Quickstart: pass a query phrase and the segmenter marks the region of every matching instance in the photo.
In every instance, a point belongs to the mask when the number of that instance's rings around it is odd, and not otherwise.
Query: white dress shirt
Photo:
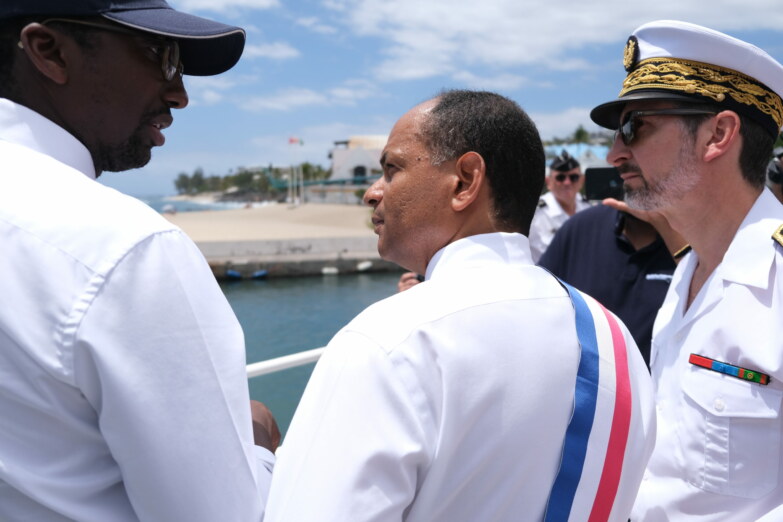
[[[426,281],[369,307],[333,337],[314,371],[278,455],[265,520],[269,522],[347,522],[390,521],[453,522],[541,520],[560,460],[565,430],[572,415],[575,377],[580,355],[574,324],[574,310],[566,292],[550,274],[532,264],[526,237],[520,234],[497,233],[474,236],[454,242],[437,253],[427,268]],[[643,361],[628,332],[622,326],[633,390],[633,411],[619,489],[609,520],[626,521],[654,441],[654,413],[651,384]],[[604,460],[606,445],[588,456],[583,476],[587,492],[572,513],[572,521],[586,520]],[[594,425],[602,429],[612,422],[611,410],[598,408]]]
[[[783,465],[781,401],[783,397],[783,246],[771,237],[783,224],[783,207],[766,188],[741,224],[721,263],[711,275],[689,308],[685,310],[691,278],[698,263],[698,256],[691,252],[679,265],[654,326],[651,367],[655,385],[658,422],[658,440],[633,511],[633,521],[697,520],[702,521],[783,521]],[[691,353],[771,376],[770,384],[763,385],[726,375],[689,363]]]
[[[552,192],[546,192],[540,199],[539,205],[536,209],[531,225],[529,237],[531,253],[533,261],[537,263],[551,242],[555,234],[570,217],[561,206]],[[581,195],[577,195],[575,200],[576,212],[589,208],[590,204],[586,201],[582,199]]]
[[[202,255],[184,233],[144,204],[95,182],[93,162],[86,148],[66,131],[26,108],[0,98],[0,338],[0,520],[48,522],[71,520],[102,522],[149,521],[260,521],[274,457],[268,451],[253,446],[242,331]]]

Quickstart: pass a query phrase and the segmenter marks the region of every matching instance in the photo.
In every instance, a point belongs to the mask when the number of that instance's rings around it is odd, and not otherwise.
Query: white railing
[[[313,349],[250,364],[246,366],[247,376],[249,378],[255,377],[303,365],[317,361],[325,347],[321,347]]]

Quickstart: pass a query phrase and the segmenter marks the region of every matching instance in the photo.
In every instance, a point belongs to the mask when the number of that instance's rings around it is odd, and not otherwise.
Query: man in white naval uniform
[[[696,520],[703,521],[783,521],[783,434],[781,408],[783,389],[783,207],[765,187],[766,168],[783,120],[783,66],[759,48],[708,28],[679,21],[658,21],[639,26],[627,41],[624,64],[628,74],[618,99],[596,107],[590,115],[597,124],[618,130],[607,160],[618,168],[624,181],[625,199],[632,212],[658,212],[692,247],[678,266],[654,326],[650,368],[656,388],[658,439],[632,514],[632,521]]]
[[[584,177],[579,162],[564,150],[551,162],[546,179],[547,192],[541,196],[530,227],[529,241],[533,259],[536,264],[551,242],[555,234],[569,218],[576,213],[589,207],[589,203],[583,199],[580,191],[584,183]]]
[[[394,126],[381,157],[383,176],[368,189],[363,199],[371,207],[381,256],[427,277],[424,282],[367,308],[332,339],[315,369],[278,456],[266,516],[267,522],[419,521],[423,522],[577,520],[626,521],[653,441],[654,424],[649,375],[628,330],[594,300],[574,290],[572,297],[551,274],[533,264],[526,235],[541,190],[544,159],[540,138],[531,120],[514,102],[490,92],[449,91],[408,111]]]

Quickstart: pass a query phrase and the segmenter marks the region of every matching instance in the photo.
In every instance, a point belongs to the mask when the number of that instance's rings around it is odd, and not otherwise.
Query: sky
[[[328,154],[335,142],[356,135],[387,135],[396,120],[410,108],[447,88],[483,89],[498,92],[516,101],[533,118],[544,140],[571,134],[580,125],[590,131],[599,129],[588,119],[591,108],[616,97],[625,75],[621,60],[625,42],[635,27],[657,19],[676,19],[705,25],[757,45],[783,63],[783,11],[779,0],[592,0],[207,0],[168,0],[175,9],[245,28],[247,40],[243,56],[233,69],[216,77],[184,77],[190,101],[186,109],[173,111],[174,125],[165,131],[166,145],[153,150],[152,162],[139,170],[102,174],[100,181],[132,196],[143,197],[175,194],[174,179],[181,173],[191,174],[200,167],[206,175],[226,175],[240,167],[285,166],[306,161],[329,168]]]

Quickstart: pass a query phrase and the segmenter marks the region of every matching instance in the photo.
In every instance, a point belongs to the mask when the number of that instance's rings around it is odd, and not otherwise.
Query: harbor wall
[[[309,238],[242,241],[199,241],[197,245],[206,258],[215,276],[218,280],[322,275],[348,273],[390,271],[403,271],[398,265],[381,259],[376,250],[377,237],[340,237],[338,238]]]

